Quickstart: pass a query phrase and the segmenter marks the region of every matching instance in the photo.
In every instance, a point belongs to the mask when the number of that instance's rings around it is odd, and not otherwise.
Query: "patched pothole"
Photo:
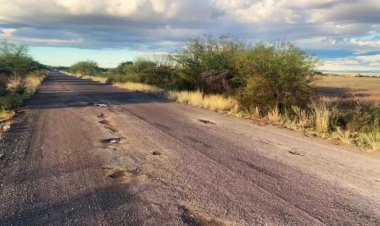
[[[304,155],[300,153],[295,150],[289,150],[288,152],[293,155],[302,156]]]
[[[115,137],[117,138],[112,138],[102,139],[100,142],[103,144],[109,145],[114,144],[118,144],[122,142],[122,141],[126,139],[122,137]]]
[[[161,154],[161,153],[157,151],[153,151],[152,154],[156,156],[162,155]]]
[[[212,125],[216,124],[216,123],[209,120],[203,119],[198,119],[198,121],[204,123],[204,124],[208,124]]]
[[[109,125],[110,123],[110,121],[104,119],[104,120],[99,121],[99,123],[105,125]]]

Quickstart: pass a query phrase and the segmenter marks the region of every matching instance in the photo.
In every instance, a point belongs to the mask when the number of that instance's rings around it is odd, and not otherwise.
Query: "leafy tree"
[[[314,78],[314,71],[317,60],[289,43],[284,43],[276,45],[270,45],[259,43],[256,46],[237,57],[235,64],[237,75],[237,79],[243,82],[244,86],[240,89],[239,98],[242,105],[247,108],[259,107],[263,110],[268,110],[273,107],[278,107],[282,112],[287,107],[294,105],[302,106],[306,105],[312,93],[310,85]]]
[[[178,52],[177,54],[172,56],[172,60],[177,63],[185,76],[183,77],[197,89],[207,93],[221,93],[228,92],[235,87],[233,77],[235,73],[234,60],[235,56],[245,49],[245,43],[239,40],[231,38],[227,36],[222,36],[219,38],[215,38],[211,36],[206,36],[204,37],[191,39],[185,43],[185,47]]]
[[[95,61],[90,61],[82,61],[75,64],[70,67],[70,71],[74,73],[78,73],[82,75],[86,75],[93,76],[100,72],[100,69]]]
[[[38,68],[43,66],[34,61],[33,58],[28,55],[28,50],[27,46],[22,45],[18,45],[4,41],[0,43],[0,70],[8,74],[8,73],[12,75],[17,77],[21,76],[25,76],[25,74],[31,71],[38,69]]]
[[[134,63],[131,61],[125,61],[127,62],[120,63],[115,70],[117,72],[115,73],[122,74],[127,74],[133,66]]]

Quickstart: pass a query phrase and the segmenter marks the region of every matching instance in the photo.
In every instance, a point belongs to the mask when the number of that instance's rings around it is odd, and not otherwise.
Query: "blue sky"
[[[31,54],[44,64],[68,66],[80,60],[94,60],[104,67],[112,67],[123,61],[130,60],[143,56],[152,56],[170,53],[181,46],[185,39],[206,34],[220,35],[227,34],[249,41],[265,41],[269,42],[282,41],[290,41],[309,53],[319,56],[323,63],[318,69],[330,71],[373,71],[380,70],[380,0],[213,0],[41,0],[37,1],[23,0],[0,0],[0,39],[7,39],[14,42],[29,45]]]

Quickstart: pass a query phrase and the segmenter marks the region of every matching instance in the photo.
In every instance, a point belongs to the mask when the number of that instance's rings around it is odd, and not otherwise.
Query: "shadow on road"
[[[142,222],[138,222],[138,213],[136,210],[136,204],[140,202],[136,198],[136,197],[126,192],[125,185],[114,185],[102,188],[76,196],[51,204],[29,203],[23,207],[23,211],[14,215],[0,218],[0,225],[59,225],[63,223],[92,225],[90,223],[101,222],[113,222],[116,224],[124,224],[137,225]],[[116,210],[121,207],[125,210],[124,215],[113,214],[113,211],[119,212]]]
[[[81,107],[92,106],[101,103],[110,105],[133,104],[157,102],[160,103],[167,103],[168,101],[162,98],[152,95],[136,92],[129,92],[126,90],[114,87],[110,85],[102,84],[88,80],[72,77],[58,73],[51,73],[45,80],[37,93],[33,97],[33,98],[26,103],[26,108],[35,109],[63,108],[70,107]]]

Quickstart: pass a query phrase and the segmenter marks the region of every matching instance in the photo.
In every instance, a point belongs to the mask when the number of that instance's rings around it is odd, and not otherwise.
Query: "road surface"
[[[72,77],[56,72],[51,72],[39,91],[17,115],[16,123],[6,135],[0,145],[0,225],[380,225],[380,161],[377,155],[363,154],[350,147],[338,146],[317,138],[308,138],[296,132],[267,125],[260,126],[248,120],[234,118],[206,110],[170,102],[150,95],[122,90],[114,87]]]

